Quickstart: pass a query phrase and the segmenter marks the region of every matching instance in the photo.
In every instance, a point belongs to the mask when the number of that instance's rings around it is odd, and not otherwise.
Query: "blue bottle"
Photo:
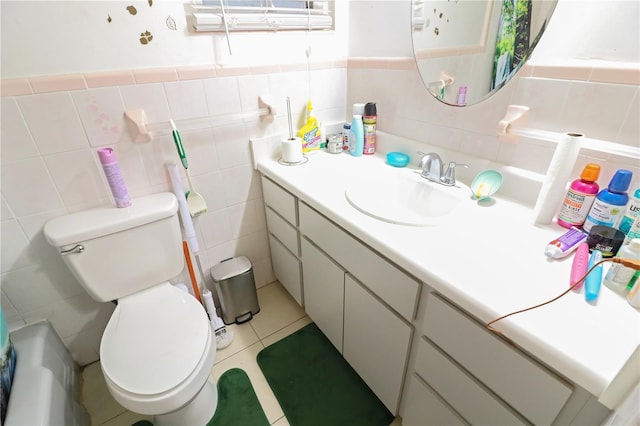
[[[588,232],[593,226],[598,225],[613,227],[618,226],[624,214],[626,206],[629,200],[627,192],[632,178],[632,172],[624,169],[619,169],[613,176],[607,188],[600,191],[597,196],[587,216],[583,229]]]
[[[362,115],[354,115],[352,121],[349,140],[350,144],[349,150],[351,155],[358,157],[363,155],[364,143],[364,128],[362,119]]]

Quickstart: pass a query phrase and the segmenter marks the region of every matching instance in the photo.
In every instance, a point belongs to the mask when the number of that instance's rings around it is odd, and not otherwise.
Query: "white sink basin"
[[[351,205],[360,211],[372,217],[391,223],[416,226],[429,226],[439,224],[458,207],[465,200],[469,200],[471,192],[467,186],[458,182],[454,187],[449,187],[428,181],[420,176],[419,172],[413,170],[403,169],[395,173],[382,173],[377,176],[363,176],[360,180],[349,185],[345,192],[346,198]]]

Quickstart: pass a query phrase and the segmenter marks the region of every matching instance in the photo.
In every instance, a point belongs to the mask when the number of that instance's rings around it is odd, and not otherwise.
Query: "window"
[[[192,5],[193,26],[196,31],[212,31],[216,32],[235,31],[269,31],[292,30],[326,30],[333,29],[333,20],[330,8],[330,0],[313,1],[299,0],[201,0],[201,3]]]

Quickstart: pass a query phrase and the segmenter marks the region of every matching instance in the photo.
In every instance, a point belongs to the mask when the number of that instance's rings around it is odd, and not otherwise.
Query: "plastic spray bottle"
[[[588,214],[584,224],[583,229],[588,232],[593,226],[598,225],[613,227],[617,227],[623,215],[624,210],[629,198],[627,193],[632,177],[632,171],[621,169],[616,171],[609,184],[607,189],[604,189],[599,192]]]
[[[302,141],[303,153],[307,153],[319,151],[322,140],[321,132],[319,123],[315,116],[312,115],[312,111],[313,107],[310,99],[307,104],[307,118],[305,124],[299,129],[298,134]]]
[[[633,194],[630,198],[628,207],[625,214],[620,223],[619,228],[623,233],[628,234],[635,219],[640,213],[640,188],[637,188]]]
[[[599,186],[596,182],[599,176],[600,168],[599,164],[589,163],[584,168],[579,179],[574,180],[571,184],[562,204],[557,220],[558,224],[566,228],[571,228],[572,226],[579,227],[583,225],[599,190]]]
[[[377,112],[375,103],[370,102],[365,104],[363,120],[364,130],[364,137],[363,154],[367,155],[371,155],[375,153],[376,137]]]
[[[351,155],[358,157],[363,155],[364,141],[364,127],[362,117],[364,110],[364,104],[358,103],[353,105],[353,117],[351,125],[349,140],[349,151]]]

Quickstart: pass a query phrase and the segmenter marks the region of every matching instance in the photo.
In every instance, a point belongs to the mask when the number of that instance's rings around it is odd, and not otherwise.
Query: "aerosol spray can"
[[[365,106],[363,118],[364,130],[364,143],[363,154],[370,155],[375,153],[376,137],[376,129],[377,119],[376,104],[369,101]]]

